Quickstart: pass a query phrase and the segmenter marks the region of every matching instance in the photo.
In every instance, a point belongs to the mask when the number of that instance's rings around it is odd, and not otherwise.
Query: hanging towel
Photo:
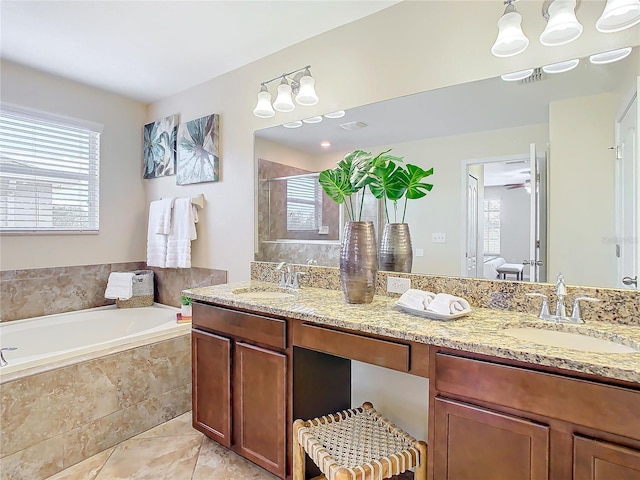
[[[129,300],[133,294],[133,282],[134,272],[112,272],[109,276],[104,298],[111,299]]]
[[[426,310],[445,315],[449,315],[459,313],[470,310],[470,305],[466,299],[448,294],[440,293],[435,296],[435,298],[427,305]]]
[[[147,247],[147,266],[166,267],[167,243],[169,234],[171,230],[171,214],[175,200],[174,198],[168,198],[157,201],[151,202],[149,212]]]
[[[191,202],[191,198],[176,198],[172,213],[172,222],[171,232],[168,236],[166,260],[165,266],[168,268],[191,268],[191,241],[197,238],[195,224],[198,220],[196,208]]]

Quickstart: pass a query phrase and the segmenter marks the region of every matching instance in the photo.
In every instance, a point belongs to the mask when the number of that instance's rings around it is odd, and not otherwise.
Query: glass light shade
[[[262,118],[269,118],[274,116],[275,112],[271,104],[271,96],[269,92],[265,88],[258,93],[258,99],[257,104],[253,112],[255,116]]]
[[[524,70],[507,74],[501,75],[501,78],[505,81],[518,81],[527,78],[533,74],[534,70],[535,69],[526,69],[528,70]]]
[[[289,112],[294,110],[295,106],[292,100],[291,96],[292,92],[291,87],[286,80],[283,79],[282,83],[278,87],[278,94],[273,106],[274,109],[281,112]]]
[[[322,121],[324,117],[320,116],[314,116],[301,120],[305,123],[310,124],[318,123]]]
[[[577,67],[579,63],[579,59],[573,59],[571,60],[565,61],[547,65],[543,66],[542,69],[545,73],[553,74],[556,73],[561,73],[569,71]]]
[[[286,123],[283,124],[283,127],[288,128],[298,128],[302,126],[302,121],[298,120],[295,121]]]
[[[524,34],[521,27],[522,17],[519,13],[514,10],[506,13],[499,19],[498,24],[499,31],[497,39],[491,49],[493,55],[499,57],[507,57],[519,54],[525,50],[529,44],[529,40]]]
[[[539,38],[541,43],[546,46],[557,46],[566,44],[577,39],[582,33],[583,27],[577,19],[575,14],[576,0],[554,0],[549,7],[549,19],[546,27]]]
[[[325,114],[324,115],[325,118],[334,119],[341,118],[345,116],[346,112],[342,110],[334,112],[332,112]]]
[[[589,59],[592,64],[606,64],[621,60],[627,57],[632,51],[632,47],[626,47],[624,48],[596,54],[590,56]]]
[[[306,71],[304,76],[301,77],[299,81],[300,85],[298,93],[296,96],[296,102],[301,105],[307,106],[311,106],[317,104],[319,100],[314,88],[315,83],[315,79]]]
[[[608,33],[620,31],[634,26],[640,22],[640,0],[608,0],[602,14],[596,22],[596,29],[601,32]]]

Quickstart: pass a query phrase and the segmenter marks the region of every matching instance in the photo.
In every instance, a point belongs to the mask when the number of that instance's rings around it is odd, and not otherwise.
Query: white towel
[[[397,303],[407,307],[420,310],[424,310],[436,295],[431,292],[414,289],[410,289],[401,295],[402,296],[398,299]]]
[[[126,300],[131,298],[133,294],[133,282],[134,272],[112,272],[109,276],[104,298],[111,299],[115,299]]]
[[[470,309],[470,305],[466,299],[448,294],[440,293],[435,296],[435,298],[427,305],[426,310],[444,315],[449,315],[459,313]]]
[[[171,232],[168,236],[167,245],[166,262],[165,264],[166,268],[191,268],[191,241],[197,238],[195,224],[198,220],[196,208],[191,202],[191,198],[176,198],[172,214],[172,225]]]
[[[166,231],[171,232],[171,214],[175,199],[173,198],[168,198],[157,201],[151,202],[149,210],[149,215],[147,245],[147,265],[164,268],[166,264],[168,233],[158,233]],[[169,222],[165,221],[168,217]]]

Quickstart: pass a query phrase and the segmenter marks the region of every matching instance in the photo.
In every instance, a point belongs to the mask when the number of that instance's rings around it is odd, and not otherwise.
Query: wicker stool
[[[296,420],[293,425],[293,480],[305,480],[305,451],[324,474],[316,479],[332,480],[375,480],[386,479],[415,467],[415,480],[426,480],[426,462],[427,446],[425,442],[416,440],[405,432],[392,424],[373,408],[371,403],[365,402],[362,407],[347,410],[308,421]]]

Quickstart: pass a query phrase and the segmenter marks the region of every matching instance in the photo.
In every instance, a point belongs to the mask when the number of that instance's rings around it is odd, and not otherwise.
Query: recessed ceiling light
[[[298,128],[302,126],[302,121],[299,120],[283,124],[283,127],[288,128]]]
[[[526,69],[528,70],[524,70],[507,74],[501,75],[501,78],[505,81],[517,81],[522,80],[529,77],[533,74],[534,70],[535,69]]]
[[[341,110],[339,111],[333,112],[325,114],[324,113],[324,117],[331,119],[343,118],[341,117],[345,116],[345,111]]]
[[[579,59],[574,59],[565,61],[543,66],[542,69],[545,73],[553,74],[556,73],[563,73],[571,70],[575,68],[579,63]]]
[[[589,59],[592,64],[605,64],[612,63],[619,60],[626,58],[632,51],[632,47],[627,47],[615,50],[596,54],[590,56]]]
[[[321,147],[326,149],[331,147],[331,143],[328,141],[322,141],[320,144]]]
[[[323,118],[322,116],[314,116],[306,119],[301,120],[305,123],[310,124],[312,124],[322,122]]]
[[[346,130],[354,130],[366,127],[367,125],[366,123],[359,121],[354,121],[345,123],[339,125],[340,127]]]

